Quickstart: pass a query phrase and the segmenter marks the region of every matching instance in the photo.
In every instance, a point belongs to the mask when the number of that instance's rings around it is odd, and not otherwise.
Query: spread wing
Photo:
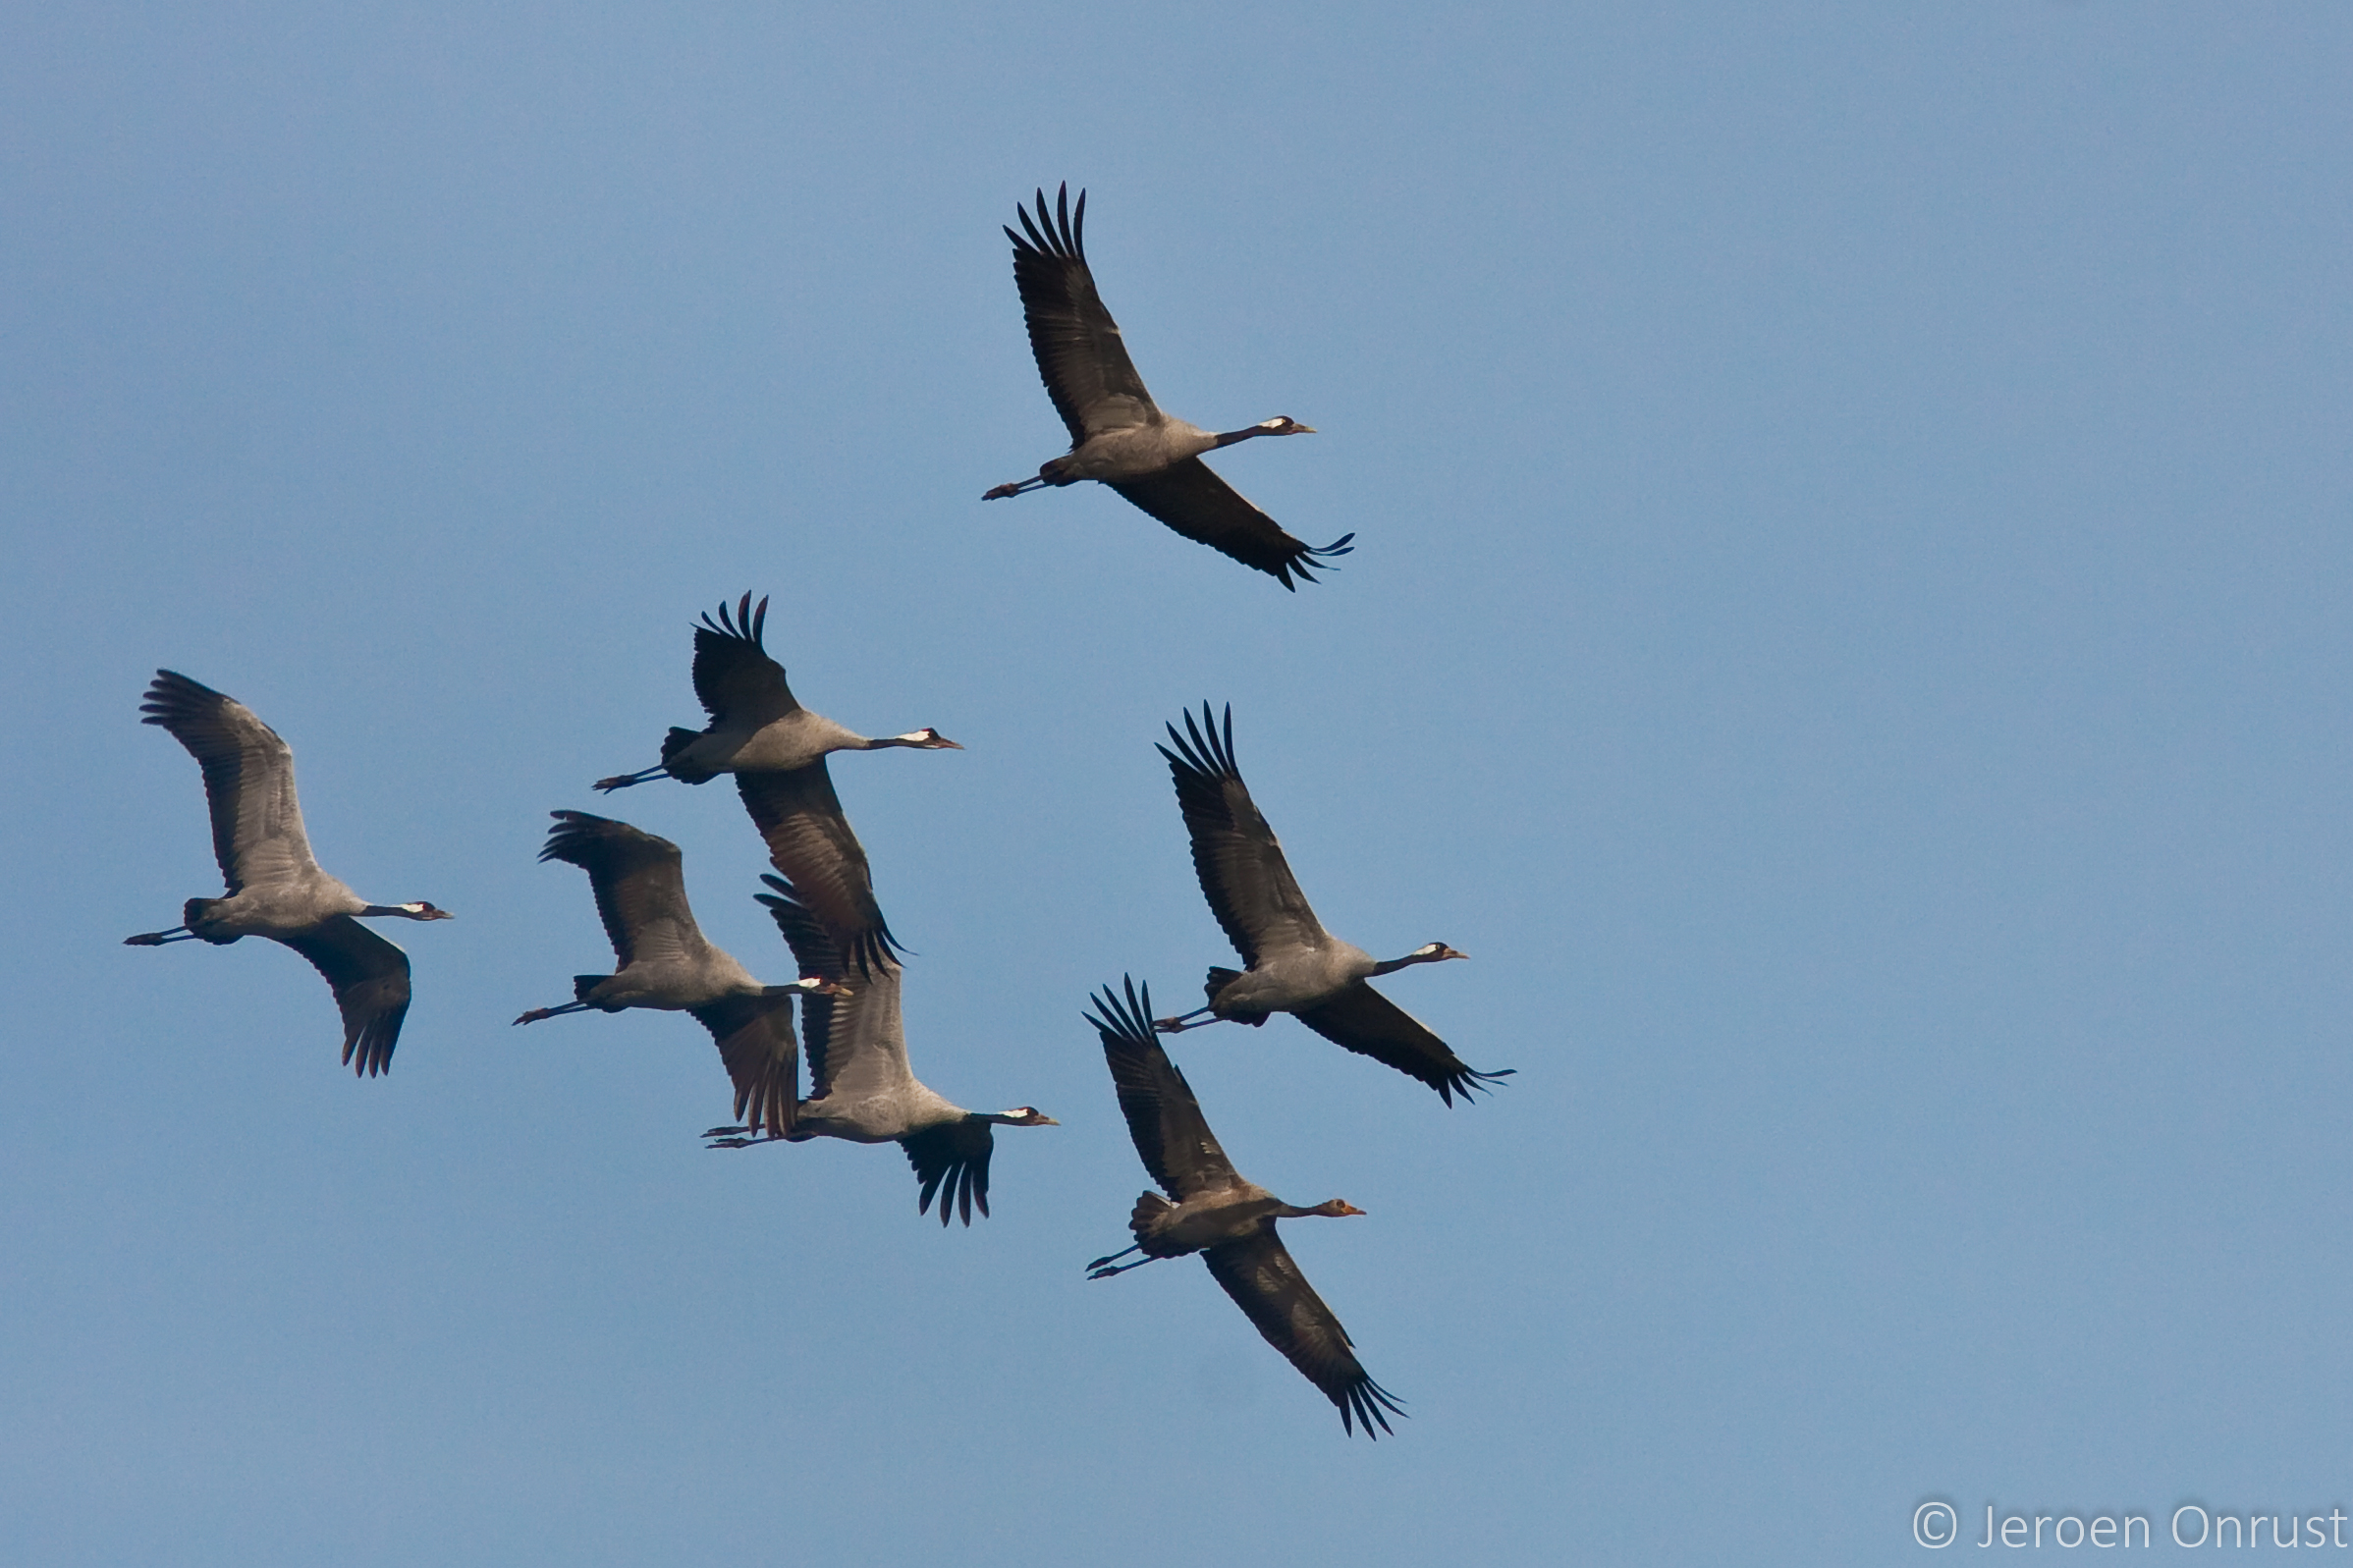
[[[1255,806],[1233,761],[1230,704],[1226,711],[1223,737],[1205,703],[1199,725],[1188,710],[1184,736],[1167,727],[1176,749],[1158,748],[1169,763],[1180,808],[1189,833],[1196,874],[1212,912],[1246,965],[1255,965],[1264,951],[1320,944],[1327,936],[1291,874],[1276,837]]]
[[[935,1195],[939,1196],[943,1227],[950,1222],[952,1207],[959,1211],[963,1221],[968,1227],[975,1204],[984,1217],[988,1217],[989,1166],[993,1153],[993,1126],[986,1121],[957,1121],[943,1123],[899,1140],[921,1185],[919,1214],[927,1213]]]
[[[1067,428],[1074,448],[1096,433],[1149,423],[1160,414],[1127,354],[1120,329],[1098,296],[1083,250],[1084,191],[1071,211],[1066,183],[1058,193],[1056,213],[1050,217],[1042,189],[1036,194],[1036,217],[1017,205],[1017,215],[1027,238],[1008,227],[1005,231],[1014,246],[1014,274],[1032,349],[1047,392]]]
[[[347,915],[334,917],[300,935],[276,938],[309,961],[330,984],[345,1025],[343,1060],[361,1077],[386,1073],[411,998],[410,962],[401,947]]]
[[[798,1046],[793,1028],[790,995],[774,998],[736,996],[691,1011],[712,1035],[734,1086],[736,1122],[753,1131],[780,1138],[792,1132],[797,1100]]]
[[[802,995],[802,1026],[815,1100],[839,1092],[853,1100],[902,1091],[915,1084],[906,1056],[901,1006],[901,969],[887,955],[871,965],[845,996]],[[766,875],[761,880],[775,892],[755,896],[768,909],[793,951],[802,977],[838,978],[844,969],[837,938],[789,882]]]
[[[1132,504],[1185,537],[1210,546],[1250,567],[1272,574],[1295,593],[1293,578],[1315,582],[1312,568],[1331,568],[1329,558],[1351,553],[1352,532],[1324,547],[1308,547],[1236,492],[1197,458],[1188,458],[1141,477],[1103,481]]]
[[[728,605],[720,605],[716,622],[707,612],[694,631],[693,684],[698,698],[712,721],[741,723],[754,730],[800,709],[789,688],[784,669],[765,652],[762,638],[769,600],[763,596],[755,610],[746,591],[731,617]]]
[[[550,813],[557,820],[539,859],[575,863],[588,873],[601,918],[622,968],[638,961],[689,956],[707,947],[693,917],[684,888],[681,852],[673,842],[621,822],[575,811],[561,810]]]
[[[1298,1010],[1294,1015],[1317,1033],[1354,1053],[1364,1054],[1418,1079],[1437,1090],[1449,1106],[1458,1094],[1468,1102],[1471,1095],[1515,1070],[1482,1071],[1470,1068],[1437,1035],[1360,979],[1315,1006]]]
[[[747,772],[735,775],[741,801],[768,846],[772,864],[793,886],[793,893],[826,925],[842,954],[862,974],[890,961],[897,946],[874,895],[868,860],[840,804],[823,758],[802,768],[784,772]],[[841,978],[844,971],[836,970],[825,978]]]
[[[1108,988],[1092,1000],[1097,1010],[1086,1018],[1098,1030],[1121,1106],[1136,1150],[1149,1174],[1173,1199],[1182,1202],[1200,1193],[1235,1187],[1241,1180],[1206,1122],[1187,1081],[1167,1055],[1152,1027],[1148,986],[1141,991],[1127,979],[1124,1002]]]
[[[141,704],[142,722],[162,727],[199,762],[205,782],[216,858],[232,896],[250,883],[265,885],[317,871],[298,803],[291,748],[244,704],[174,672],[159,669]]]
[[[1403,1415],[1399,1402],[1370,1379],[1353,1353],[1352,1343],[1340,1322],[1308,1282],[1269,1223],[1248,1237],[1212,1246],[1203,1255],[1211,1273],[1268,1340],[1337,1406],[1349,1433],[1359,1424],[1369,1438],[1393,1431],[1383,1411]]]

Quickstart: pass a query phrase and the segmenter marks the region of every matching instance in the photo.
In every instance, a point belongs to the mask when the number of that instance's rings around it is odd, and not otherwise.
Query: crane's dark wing
[[[915,1084],[905,1052],[901,1000],[902,970],[887,956],[869,965],[845,996],[802,994],[802,1024],[811,1076],[811,1100],[821,1099],[838,1091],[853,1099],[903,1091]],[[766,907],[792,949],[802,977],[838,979],[845,971],[837,940],[790,884],[775,876],[762,876],[774,892],[754,895]]]
[[[1399,1402],[1370,1379],[1353,1353],[1352,1343],[1340,1322],[1308,1282],[1269,1223],[1251,1236],[1207,1248],[1203,1255],[1211,1273],[1266,1338],[1337,1406],[1349,1433],[1359,1424],[1369,1438],[1392,1430],[1383,1410],[1403,1416]]]
[[[832,934],[842,955],[862,974],[898,949],[873,892],[869,862],[840,804],[823,758],[802,768],[784,772],[745,772],[735,775],[739,795],[769,849],[771,862]],[[839,970],[824,978],[842,978]]]
[[[984,1217],[988,1216],[989,1165],[993,1152],[993,1125],[984,1121],[950,1121],[899,1140],[921,1185],[919,1214],[927,1213],[935,1195],[939,1197],[943,1227],[950,1222],[952,1207],[958,1209],[968,1227],[975,1204]]]
[[[735,1121],[754,1132],[780,1138],[792,1132],[797,1100],[797,1042],[793,1029],[791,996],[773,998],[738,996],[690,1011],[712,1035],[735,1087]]]
[[[386,1073],[411,998],[410,961],[401,947],[348,916],[337,916],[301,935],[276,938],[309,961],[330,984],[346,1028],[342,1060],[362,1077]]]
[[[1516,1070],[1482,1071],[1470,1068],[1438,1036],[1360,979],[1314,1007],[1299,1009],[1295,1015],[1315,1032],[1354,1053],[1364,1054],[1418,1079],[1438,1091],[1449,1106],[1458,1094],[1468,1103],[1472,1094]]]
[[[1191,839],[1192,859],[1209,907],[1246,965],[1255,964],[1264,950],[1320,944],[1326,935],[1290,872],[1275,835],[1254,804],[1233,761],[1230,704],[1226,711],[1223,736],[1205,702],[1199,725],[1188,710],[1185,735],[1167,726],[1176,750],[1158,747],[1171,766],[1175,787]]]
[[[1143,1165],[1165,1192],[1180,1203],[1202,1192],[1238,1186],[1240,1178],[1206,1122],[1188,1083],[1165,1053],[1153,1028],[1148,987],[1139,992],[1130,978],[1123,1002],[1107,988],[1092,1000],[1096,1010],[1085,1019],[1098,1030],[1122,1112]]]
[[[675,843],[621,822],[575,811],[561,810],[550,813],[557,820],[539,858],[576,864],[588,873],[601,918],[622,968],[640,960],[689,956],[706,946],[694,921],[684,888],[681,852]]]
[[[1250,567],[1272,574],[1294,593],[1293,577],[1316,582],[1311,568],[1331,569],[1331,558],[1352,552],[1352,532],[1324,547],[1308,547],[1236,492],[1197,458],[1188,458],[1141,477],[1103,481],[1132,504],[1185,537],[1210,546]]]
[[[762,639],[769,599],[763,596],[755,610],[746,591],[732,616],[726,603],[720,606],[716,622],[707,612],[694,631],[693,684],[699,700],[712,719],[747,723],[755,729],[800,709],[790,690],[784,669],[765,652]]]
[[[216,857],[231,896],[250,883],[265,885],[316,870],[298,802],[291,748],[244,704],[174,672],[159,669],[141,703],[142,722],[162,727],[199,762],[204,779]]]
[[[1056,213],[1050,217],[1042,189],[1037,192],[1035,221],[1027,209],[1016,207],[1026,239],[1009,227],[1005,231],[1014,247],[1014,271],[1031,345],[1045,387],[1067,428],[1074,448],[1101,431],[1144,424],[1159,412],[1127,355],[1120,329],[1098,296],[1083,250],[1084,191],[1072,214],[1066,183],[1058,193]]]

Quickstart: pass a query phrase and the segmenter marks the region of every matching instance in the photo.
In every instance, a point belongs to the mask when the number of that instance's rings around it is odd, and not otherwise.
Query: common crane
[[[781,987],[760,984],[735,958],[702,937],[686,899],[678,845],[627,824],[575,811],[555,811],[556,824],[539,858],[573,863],[586,872],[619,967],[612,975],[575,975],[574,1002],[526,1011],[514,1021],[518,1025],[592,1009],[615,1013],[631,1007],[688,1012],[711,1033],[734,1086],[736,1116],[778,1137],[791,1133],[797,1094],[797,1049],[791,1016],[791,998],[834,988],[826,979],[801,979]]]
[[[162,727],[197,760],[203,773],[216,857],[226,883],[227,897],[187,899],[183,926],[125,938],[126,945],[151,946],[192,939],[224,946],[252,935],[276,941],[303,955],[330,984],[344,1023],[343,1062],[364,1077],[387,1071],[411,996],[410,963],[402,948],[358,923],[356,917],[393,916],[421,921],[452,919],[450,913],[424,900],[387,906],[367,902],[318,865],[310,850],[297,795],[291,748],[244,704],[173,671],[159,670],[144,697],[141,722]]]
[[[869,863],[831,783],[825,758],[833,752],[894,748],[963,749],[931,728],[894,736],[869,738],[802,707],[792,694],[784,670],[763,648],[767,597],[754,608],[746,592],[732,614],[723,602],[715,622],[707,612],[694,631],[693,685],[712,722],[700,732],[673,727],[663,743],[661,764],[635,773],[599,780],[593,787],[608,792],[665,776],[695,785],[730,772],[777,869],[795,884],[860,968],[897,946],[873,893]]]
[[[1359,1423],[1368,1438],[1392,1431],[1384,1411],[1403,1415],[1399,1402],[1371,1379],[1356,1358],[1347,1332],[1302,1274],[1276,1232],[1279,1218],[1358,1216],[1364,1212],[1337,1198],[1306,1208],[1289,1205],[1238,1174],[1210,1129],[1189,1086],[1158,1042],[1150,1018],[1149,990],[1126,980],[1124,1004],[1107,986],[1093,1000],[1096,1010],[1086,1018],[1097,1029],[1131,1138],[1147,1171],[1169,1198],[1147,1191],[1138,1198],[1130,1222],[1136,1245],[1088,1265],[1090,1278],[1106,1278],[1155,1260],[1200,1253],[1213,1276],[1265,1337],[1337,1406],[1348,1433]],[[1138,1251],[1143,1258],[1122,1266],[1117,1260]]]
[[[1254,804],[1233,761],[1231,705],[1226,708],[1223,736],[1205,702],[1199,725],[1188,710],[1184,735],[1167,726],[1176,750],[1157,747],[1168,762],[1188,833],[1198,880],[1211,909],[1246,965],[1245,971],[1212,967],[1205,988],[1209,1005],[1155,1024],[1162,1032],[1177,1032],[1214,1018],[1262,1025],[1273,1012],[1287,1012],[1335,1043],[1407,1073],[1434,1088],[1448,1104],[1512,1072],[1473,1070],[1428,1028],[1370,988],[1366,980],[1413,965],[1468,956],[1437,941],[1397,958],[1377,962],[1364,950],[1330,935],[1318,921],[1287,865],[1277,838]]]
[[[1026,1105],[1002,1112],[967,1111],[916,1080],[908,1063],[902,1017],[900,966],[886,955],[846,995],[811,994],[801,1009],[813,1092],[785,1137],[794,1142],[820,1136],[866,1144],[899,1142],[920,1182],[919,1215],[938,1197],[943,1227],[956,1208],[968,1227],[975,1204],[986,1217],[994,1126],[1053,1126],[1057,1120]],[[794,952],[804,976],[840,973],[841,957],[832,934],[787,881],[767,875],[773,893],[759,895]],[[756,1125],[710,1128],[712,1147],[738,1148],[777,1139],[772,1129],[764,1138]]]
[[[1070,433],[1071,451],[1041,465],[1036,478],[992,487],[983,499],[1001,499],[1038,488],[1097,479],[1178,533],[1277,577],[1288,590],[1351,549],[1352,532],[1324,547],[1309,547],[1244,499],[1199,460],[1202,454],[1254,438],[1315,433],[1286,414],[1231,432],[1214,433],[1166,414],[1156,406],[1127,355],[1120,329],[1098,295],[1083,249],[1084,190],[1073,213],[1065,183],[1051,217],[1041,188],[1036,194],[1036,218],[1016,204],[1024,235],[1005,230],[1014,248],[1014,272],[1031,346],[1048,394]]]

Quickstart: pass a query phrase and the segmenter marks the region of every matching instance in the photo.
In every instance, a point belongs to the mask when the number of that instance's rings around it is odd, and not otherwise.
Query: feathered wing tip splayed
[[[1353,553],[1354,534],[1352,530],[1323,547],[1301,546],[1278,574],[1286,587],[1295,591],[1290,579],[1295,575],[1298,579],[1311,583],[1319,581],[1309,567],[1329,572],[1339,569],[1336,563],[1338,557]]]
[[[1461,1096],[1465,1104],[1475,1104],[1471,1097],[1475,1093],[1491,1093],[1497,1084],[1515,1073],[1516,1069],[1478,1070],[1465,1067],[1451,1078],[1449,1084],[1440,1086],[1442,1101],[1450,1107],[1453,1101],[1447,1091],[1450,1086],[1453,1094]]]
[[[1380,1433],[1395,1434],[1383,1410],[1406,1419],[1407,1414],[1399,1400],[1368,1377],[1344,1390],[1344,1396],[1334,1400],[1342,1417],[1344,1433],[1352,1436],[1359,1426],[1368,1438],[1377,1441]],[[1378,1433],[1374,1431],[1376,1422],[1381,1430]],[[1351,1413],[1356,1424],[1351,1425]]]
[[[763,596],[754,608],[750,592],[745,591],[731,616],[729,607],[724,601],[718,608],[718,619],[715,622],[710,612],[703,613],[699,624],[714,634],[749,643],[753,648],[764,652],[764,623],[770,601],[769,596]]]
[[[936,1195],[939,1201],[941,1226],[949,1226],[954,1211],[968,1228],[975,1205],[984,1218],[988,1217],[989,1166],[993,1153],[993,1130],[987,1122],[950,1122],[899,1140],[920,1184],[919,1215],[927,1214]]]
[[[1088,999],[1095,1011],[1082,1013],[1082,1020],[1101,1033],[1144,1045],[1153,1044],[1154,1038],[1148,983],[1139,988],[1131,976],[1122,976],[1125,997],[1124,1005],[1108,985]]]
[[[1028,235],[1027,243],[1008,225],[1004,231],[1018,250],[1026,250],[1063,259],[1084,262],[1083,227],[1086,193],[1082,189],[1073,213],[1066,181],[1059,187],[1055,218],[1049,219],[1047,199],[1039,187],[1035,195],[1036,222],[1027,209],[1016,203],[1017,218]]]
[[[1231,703],[1227,704],[1223,716],[1223,733],[1209,702],[1205,700],[1198,725],[1189,709],[1184,712],[1186,733],[1180,735],[1173,723],[1164,726],[1178,751],[1173,753],[1165,746],[1155,746],[1173,766],[1179,766],[1207,780],[1240,778],[1234,761]]]

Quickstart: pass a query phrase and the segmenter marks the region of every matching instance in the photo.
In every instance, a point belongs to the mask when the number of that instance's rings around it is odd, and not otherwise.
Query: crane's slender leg
[[[1114,1263],[1119,1259],[1140,1250],[1140,1243],[1114,1254],[1094,1260],[1084,1267],[1089,1271],[1095,1271]]]
[[[561,1015],[593,1009],[594,1004],[582,1000],[556,1006],[529,1010],[514,1020],[515,1024],[525,1024]]]
[[[1022,481],[1002,484],[984,492],[984,500],[1007,498],[1048,485],[1049,481],[1042,475]]]
[[[1157,1032],[1170,1033],[1183,1032],[1190,1028],[1200,1027],[1215,1019],[1205,1019],[1202,1015],[1212,1013],[1213,1009],[1206,1005],[1190,1012],[1154,1021],[1153,1027]],[[1197,1019],[1201,1022],[1190,1022]]]
[[[791,1138],[761,1133],[750,1127],[735,1126],[722,1126],[708,1129],[702,1136],[711,1141],[705,1147],[737,1149],[771,1142],[797,1141]]]
[[[164,931],[137,935],[124,939],[125,946],[159,946],[187,940],[196,940],[196,935],[184,925]]]
[[[1090,1271],[1088,1277],[1094,1279],[1107,1278],[1160,1260],[1155,1258],[1147,1257],[1130,1264],[1096,1268]]]
[[[611,777],[596,782],[591,787],[599,791],[608,792],[646,782],[667,775],[668,769],[665,763],[629,775]]]

